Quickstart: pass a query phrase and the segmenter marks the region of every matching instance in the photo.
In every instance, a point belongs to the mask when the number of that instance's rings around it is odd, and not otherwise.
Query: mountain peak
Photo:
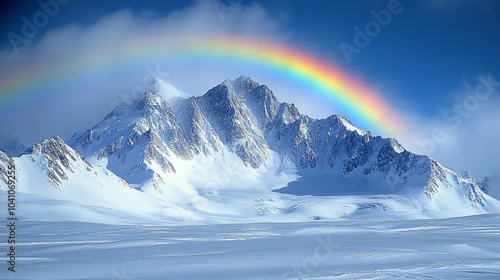
[[[77,165],[81,163],[87,170],[91,169],[90,164],[78,153],[69,146],[58,136],[53,136],[52,138],[43,140],[41,143],[38,143],[28,148],[22,155],[30,155],[34,156],[39,155],[43,156],[44,160],[42,165],[44,169],[48,171],[48,182],[57,187],[61,184],[63,180],[68,180],[67,171],[74,172]]]
[[[232,82],[234,86],[243,86],[251,88],[254,88],[260,85],[259,84],[251,78],[247,76],[243,75],[241,75]]]
[[[253,81],[250,77],[245,75],[242,75],[240,76],[233,81],[238,83],[244,81]]]
[[[27,147],[25,145],[15,138],[7,136],[0,136],[0,151],[4,151],[7,155],[12,156],[17,156],[21,154]]]
[[[229,79],[223,80],[223,82],[209,90],[201,97],[202,100],[206,100],[209,103],[219,104],[223,103],[234,104],[238,98],[234,89],[233,84]]]
[[[148,106],[155,106],[162,105],[165,101],[164,99],[153,90],[147,90],[141,94],[139,98],[135,108],[138,109],[142,109]]]
[[[25,154],[33,154],[38,153],[47,156],[52,156],[57,157],[64,153],[71,151],[74,152],[72,148],[71,148],[58,136],[54,136],[49,139],[46,139],[41,142],[34,145],[26,149]]]
[[[259,83],[256,82],[249,77],[244,75],[243,75],[232,81],[232,84],[236,91],[250,91],[259,86]]]

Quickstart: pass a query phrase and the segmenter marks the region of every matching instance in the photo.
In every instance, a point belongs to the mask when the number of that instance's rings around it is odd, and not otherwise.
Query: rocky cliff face
[[[8,182],[8,175],[7,171],[9,170],[8,168],[13,162],[12,158],[7,154],[4,152],[0,151],[0,179],[6,186]]]
[[[147,90],[135,103],[119,106],[110,113],[98,124],[93,128],[80,135],[74,135],[68,143],[86,157],[95,157],[99,160],[104,159],[108,160],[107,167],[121,177],[131,183],[139,183],[152,177],[154,172],[149,168],[156,163],[163,172],[176,172],[175,168],[169,159],[172,155],[187,160],[192,158],[193,153],[175,116],[171,107],[159,96]]]
[[[41,164],[41,169],[47,172],[47,181],[54,186],[59,187],[64,180],[68,181],[68,173],[74,173],[75,171],[76,165],[83,165],[87,171],[91,172],[91,165],[85,160],[83,156],[73,150],[58,136],[51,137],[53,138],[45,140],[26,149],[26,151],[22,154],[27,157],[31,157],[33,161],[39,160]],[[42,157],[38,159],[34,157]]]

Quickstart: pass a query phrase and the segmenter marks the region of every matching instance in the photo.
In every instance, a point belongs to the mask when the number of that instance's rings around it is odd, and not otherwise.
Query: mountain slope
[[[42,198],[48,198],[63,201],[72,201],[84,206],[97,206],[128,213],[133,216],[147,216],[148,218],[175,217],[187,212],[166,201],[161,201],[132,188],[128,183],[105,168],[91,164],[59,138],[56,136],[29,147],[20,157],[11,157],[0,151],[0,162],[1,180],[6,183],[5,171],[9,165],[14,165],[16,172],[16,192],[34,194]],[[48,212],[57,212],[58,206],[53,204],[53,209]],[[2,183],[0,189],[7,190]],[[65,210],[73,211],[72,206]],[[172,210],[166,211],[167,206]]]
[[[353,177],[366,179],[376,188],[375,192],[390,193],[409,187],[419,187],[430,200],[442,185],[449,187],[465,184],[469,187],[467,199],[478,204],[483,200],[479,187],[440,165],[428,157],[414,154],[406,150],[394,139],[375,137],[355,127],[344,117],[334,115],[324,119],[317,120],[301,114],[293,104],[280,103],[271,90],[247,77],[243,76],[233,81],[227,80],[207,92],[204,96],[177,100],[172,106],[160,96],[149,91],[133,104],[120,106],[93,128],[82,135],[76,135],[69,141],[72,147],[87,157],[107,158],[108,168],[131,183],[140,183],[151,179],[154,174],[176,173],[176,165],[171,163],[178,160],[191,161],[196,154],[212,155],[221,151],[223,147],[235,154],[250,168],[259,169],[272,159],[271,152],[275,152],[283,162],[291,161],[299,170],[299,174],[307,177],[311,174],[329,174],[345,178]],[[342,186],[329,186],[334,189]]]
[[[140,183],[153,177],[153,172],[150,168],[155,162],[159,166],[162,172],[176,172],[168,157],[175,155],[183,159],[191,159],[193,153],[188,147],[184,134],[170,106],[159,96],[148,91],[146,91],[137,102],[131,105],[123,105],[117,108],[107,115],[102,122],[98,124],[92,129],[79,136],[75,135],[70,142],[76,149],[86,157],[93,156],[98,160],[106,159],[108,168],[130,183]]]
[[[322,119],[314,119],[300,113],[293,104],[281,103],[267,86],[259,84],[247,77],[243,76],[233,81],[227,80],[198,97],[183,98],[176,96],[165,99],[154,91],[147,91],[136,100],[116,108],[91,129],[75,135],[68,141],[70,148],[56,137],[31,147],[18,159],[20,166],[41,166],[45,175],[38,178],[48,181],[52,188],[50,197],[72,200],[70,196],[54,195],[54,189],[62,190],[70,182],[78,182],[81,186],[108,180],[112,186],[121,185],[131,197],[139,196],[175,206],[184,215],[215,217],[249,217],[253,215],[286,214],[292,218],[300,212],[307,216],[337,217],[365,213],[367,208],[377,211],[409,209],[443,215],[480,213],[500,210],[500,203],[485,194],[474,180],[462,177],[426,156],[413,154],[402,147],[396,140],[379,137],[357,128],[344,117],[335,115]],[[42,195],[46,190],[25,189],[24,191]],[[84,183],[83,174],[93,173],[88,182]],[[358,198],[341,198],[345,195],[358,195]],[[106,198],[102,197],[100,204],[105,205]],[[12,159],[4,154],[4,162]],[[28,157],[34,164],[28,165]],[[90,188],[89,192],[98,190]]]

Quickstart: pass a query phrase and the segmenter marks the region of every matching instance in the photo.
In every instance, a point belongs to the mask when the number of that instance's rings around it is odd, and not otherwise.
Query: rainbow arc
[[[401,118],[379,94],[368,87],[361,81],[335,65],[306,52],[275,41],[244,37],[231,36],[211,38],[202,37],[183,39],[161,38],[154,36],[144,36],[144,38],[132,40],[124,44],[118,49],[99,49],[89,53],[89,59],[85,61],[70,61],[52,70],[46,70],[45,66],[35,64],[29,69],[16,69],[0,78],[0,115],[10,107],[17,106],[36,96],[39,88],[48,87],[57,89],[57,85],[69,80],[82,80],[91,75],[98,75],[101,69],[114,69],[118,72],[128,68],[137,67],[143,62],[156,61],[163,64],[172,61],[214,59],[221,63],[247,65],[276,73],[287,78],[292,83],[299,83],[315,94],[342,108],[348,118],[373,128],[378,132],[400,137],[405,135]],[[65,90],[54,90],[60,94],[64,94]]]

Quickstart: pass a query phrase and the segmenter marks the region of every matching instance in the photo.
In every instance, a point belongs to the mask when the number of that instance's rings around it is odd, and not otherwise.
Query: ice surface
[[[500,214],[485,214],[460,218],[442,219],[371,221],[342,220],[336,221],[313,221],[302,223],[265,223],[168,226],[115,225],[72,221],[19,221],[17,252],[18,262],[17,273],[11,273],[4,268],[0,270],[0,279],[222,279],[500,279]],[[6,257],[1,256],[0,260],[5,263]]]

